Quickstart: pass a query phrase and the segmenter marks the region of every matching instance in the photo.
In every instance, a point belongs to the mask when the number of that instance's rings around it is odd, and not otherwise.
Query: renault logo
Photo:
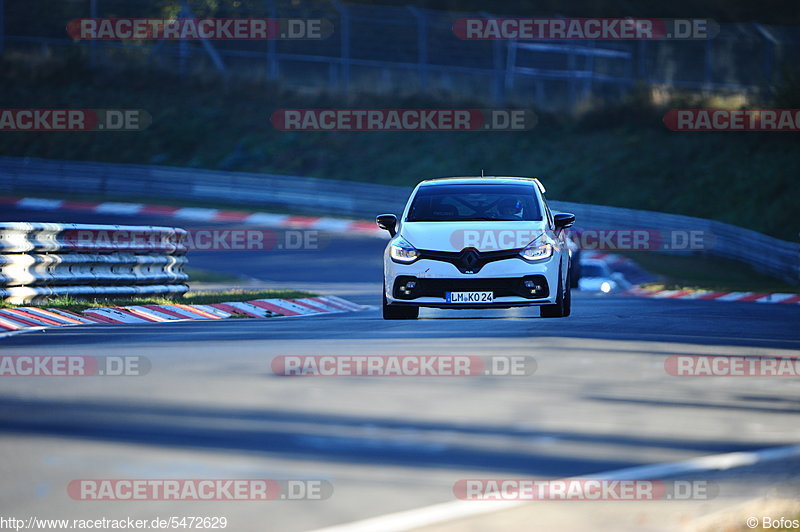
[[[478,251],[474,248],[467,248],[462,251],[460,258],[461,268],[466,273],[473,273],[477,266],[480,260],[480,255]]]

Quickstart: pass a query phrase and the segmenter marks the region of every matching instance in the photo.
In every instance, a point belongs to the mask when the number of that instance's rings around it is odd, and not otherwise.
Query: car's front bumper
[[[399,264],[386,257],[384,275],[386,300],[391,304],[453,309],[484,308],[504,308],[542,305],[556,303],[559,269],[559,256],[555,255],[548,260],[532,263],[519,258],[505,259],[487,264],[476,274],[463,274],[452,264],[441,261],[422,259],[410,264]],[[470,292],[474,291],[490,291],[494,293],[494,301],[490,303],[447,303],[446,292]],[[414,281],[414,289],[401,290],[409,281]]]

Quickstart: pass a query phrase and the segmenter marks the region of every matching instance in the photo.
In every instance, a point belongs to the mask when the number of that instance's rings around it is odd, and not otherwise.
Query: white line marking
[[[245,219],[245,223],[257,225],[262,225],[270,227],[279,227],[283,225],[285,220],[288,218],[288,215],[282,215],[267,213],[253,213]]]
[[[183,208],[173,213],[173,217],[181,218],[205,221],[211,221],[219,211],[216,209],[194,208]]]
[[[95,212],[102,213],[127,214],[138,214],[142,208],[143,204],[112,202],[105,202],[100,204],[95,208]]]
[[[752,294],[752,292],[732,292],[727,294],[716,299],[716,301],[735,301],[741,298]]]
[[[773,293],[754,301],[760,303],[778,303],[783,300],[788,299],[797,295],[798,294],[786,293]]]
[[[406,511],[388,514],[351,523],[318,529],[312,532],[402,532],[453,520],[520,506],[530,501],[469,501],[457,500]],[[582,479],[599,479],[620,480],[651,479],[709,470],[723,470],[792,457],[800,456],[800,445],[783,447],[769,448],[751,452],[738,452],[706,456],[679,462],[642,466],[571,478]]]
[[[65,201],[61,200],[55,200],[39,198],[29,198],[25,197],[17,202],[16,206],[21,208],[40,209],[44,209],[48,210],[53,209],[60,209]]]
[[[20,334],[37,331],[42,331],[46,329],[46,327],[29,327],[31,328],[26,328],[12,331],[0,332],[0,338],[4,338],[14,336]]]
[[[334,232],[339,232],[343,233],[347,231],[352,222],[349,220],[329,218],[320,218],[317,222],[312,225],[313,229]]]

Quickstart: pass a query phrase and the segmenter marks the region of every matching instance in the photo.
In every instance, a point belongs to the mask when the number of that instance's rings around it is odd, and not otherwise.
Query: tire
[[[571,280],[571,273],[568,272],[568,279],[566,292],[564,297],[564,301],[563,310],[564,310],[563,317],[568,317],[571,313],[571,291],[572,287]]]
[[[568,284],[571,288],[578,288],[581,275],[581,270],[580,261],[581,253],[579,249],[572,257],[570,261],[570,265],[569,272],[570,280]]]
[[[385,288],[383,295],[382,315],[384,320],[406,320],[417,319],[419,315],[419,307],[415,306],[395,306],[388,304],[385,294]]]
[[[579,284],[580,276],[580,266],[575,266],[570,268],[570,274],[569,272],[570,280],[569,284],[570,288],[578,288]]]
[[[569,287],[569,273],[568,271],[567,288],[566,292],[563,287],[560,272],[559,275],[559,281],[557,291],[556,304],[544,305],[540,307],[540,317],[545,318],[559,318],[569,316],[571,309],[571,290]]]

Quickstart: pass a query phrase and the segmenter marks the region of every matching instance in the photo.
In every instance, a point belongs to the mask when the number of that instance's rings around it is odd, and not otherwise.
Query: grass
[[[51,308],[79,312],[87,309],[117,306],[180,304],[204,304],[248,301],[260,299],[290,299],[312,297],[316,295],[308,292],[284,290],[245,290],[235,289],[222,291],[202,291],[188,292],[182,297],[175,298],[157,297],[150,297],[108,300],[104,299],[81,300],[70,297],[63,297],[55,298],[46,303],[33,303],[18,305],[0,302],[0,308],[34,307]]]
[[[207,270],[194,268],[184,268],[184,272],[188,274],[190,279],[189,284],[191,285],[195,283],[234,283],[243,281],[243,277],[230,274]]]
[[[798,287],[758,272],[750,267],[739,262],[711,256],[689,255],[670,255],[648,252],[616,252],[628,257],[646,271],[663,278],[657,282],[641,285],[645,288],[672,290],[687,289],[700,289],[718,291],[786,292],[793,293],[798,292]]]
[[[0,83],[0,107],[51,107],[148,109],[155,122],[146,130],[135,133],[82,132],[78,133],[17,132],[0,135],[0,153],[9,156],[161,165],[320,177],[410,186],[424,178],[447,175],[476,175],[484,168],[489,175],[541,175],[552,199],[643,209],[697,216],[740,225],[787,240],[797,238],[796,205],[800,192],[800,150],[792,133],[679,133],[666,130],[661,119],[665,110],[641,90],[622,103],[598,105],[581,115],[559,115],[540,111],[538,126],[527,132],[285,132],[274,129],[268,121],[273,111],[283,108],[427,108],[488,107],[484,101],[421,95],[302,93],[273,84],[235,80],[226,85],[208,77],[180,78],[169,73],[146,70],[89,70],[81,56],[47,61],[7,53],[0,65],[5,75]],[[696,107],[710,105],[709,101],[676,96],[666,107]],[[180,196],[151,199],[153,203],[180,204]],[[751,105],[774,105],[769,100]]]

